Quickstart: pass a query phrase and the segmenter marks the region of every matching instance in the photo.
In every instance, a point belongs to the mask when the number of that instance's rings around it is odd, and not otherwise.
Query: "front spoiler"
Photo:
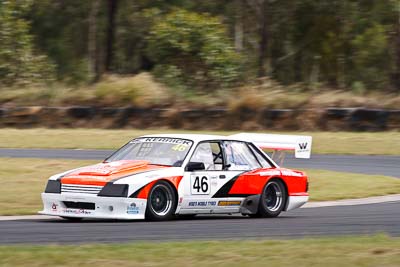
[[[38,213],[40,214],[53,216],[83,218],[106,219],[116,219],[125,220],[144,219],[145,217],[147,199],[130,198],[114,197],[100,197],[88,194],[64,193],[60,194],[52,193],[41,193],[44,209]],[[87,209],[67,208],[63,201],[74,202],[80,202],[95,203],[95,210]]]

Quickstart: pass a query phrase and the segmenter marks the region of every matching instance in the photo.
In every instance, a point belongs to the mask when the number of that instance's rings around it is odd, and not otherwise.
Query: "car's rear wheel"
[[[273,179],[268,182],[264,187],[261,195],[259,204],[258,213],[255,215],[258,217],[277,217],[281,213],[285,206],[286,202],[287,195],[286,188],[281,180]]]
[[[168,182],[164,181],[158,181],[152,188],[148,196],[147,202],[146,215],[145,213],[146,219],[155,221],[166,220],[172,219],[174,217],[174,213],[176,209],[177,203],[177,197],[174,189]]]

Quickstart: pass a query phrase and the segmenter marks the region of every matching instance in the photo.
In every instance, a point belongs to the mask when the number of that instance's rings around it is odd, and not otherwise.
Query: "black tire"
[[[156,221],[169,220],[174,218],[174,214],[177,206],[177,197],[174,189],[168,182],[164,181],[160,181],[155,183],[150,192],[147,199],[147,204],[145,216],[146,220]]]
[[[286,188],[282,181],[277,179],[271,179],[264,187],[260,199],[257,215],[251,217],[261,217],[266,218],[277,217],[281,213],[284,208],[286,204],[287,195]]]
[[[77,217],[60,217],[71,222],[79,222],[84,218]]]

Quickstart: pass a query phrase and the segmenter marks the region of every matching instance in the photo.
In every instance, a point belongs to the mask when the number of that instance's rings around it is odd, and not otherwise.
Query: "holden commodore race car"
[[[305,172],[280,167],[268,154],[264,153],[262,149],[271,149],[275,151],[294,150],[296,158],[310,158],[312,137],[306,136],[241,133],[229,136],[178,134],[148,135],[133,139],[101,163],[64,172],[50,177],[42,197],[44,207],[40,214],[59,216],[71,220],[79,220],[83,218],[167,220],[177,216],[193,216],[199,214],[228,214],[237,213],[254,217],[276,217],[283,211],[287,211],[300,207],[308,201],[308,181]]]

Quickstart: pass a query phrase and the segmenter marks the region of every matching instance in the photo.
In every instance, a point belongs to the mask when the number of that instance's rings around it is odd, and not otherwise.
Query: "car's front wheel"
[[[145,213],[146,219],[155,221],[166,220],[172,219],[174,217],[174,213],[176,209],[177,203],[177,197],[174,189],[168,182],[164,181],[156,182],[150,191],[147,201],[146,215]]]
[[[268,182],[264,187],[260,199],[257,217],[277,217],[283,210],[286,203],[286,197],[287,195],[286,188],[281,180],[273,179]]]

